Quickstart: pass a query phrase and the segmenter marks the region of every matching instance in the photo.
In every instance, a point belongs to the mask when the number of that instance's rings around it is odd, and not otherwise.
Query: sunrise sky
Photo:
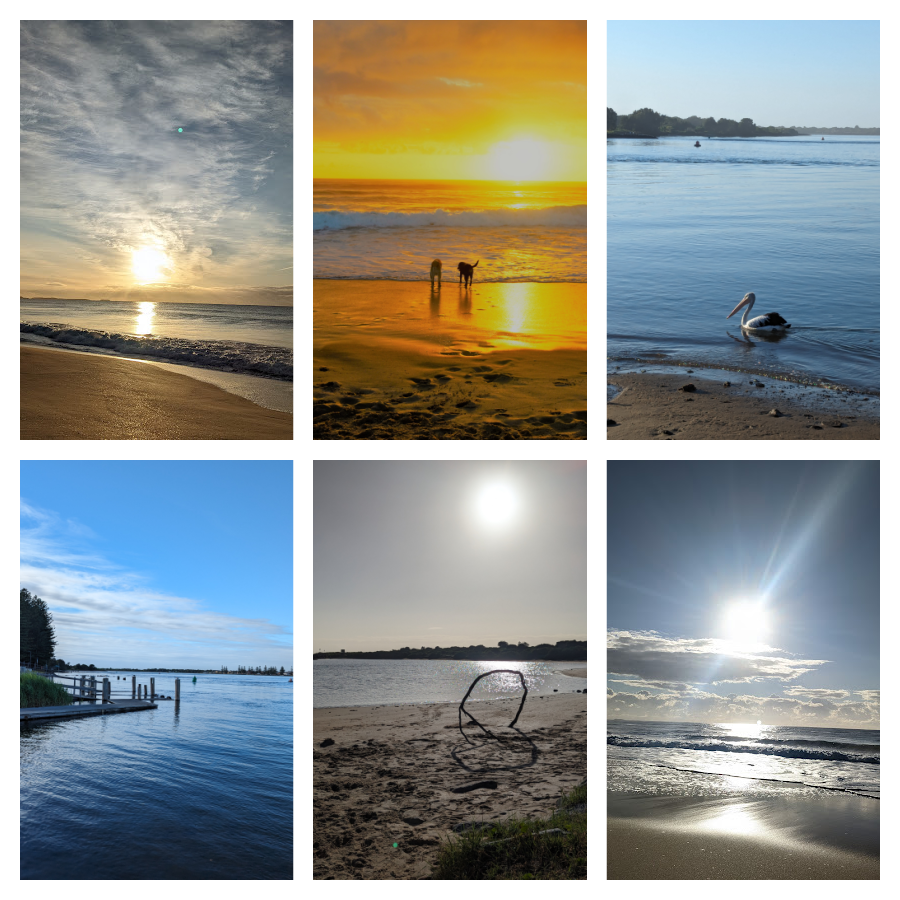
[[[60,22],[21,22],[21,296],[194,302],[291,304],[292,292],[292,22]]]
[[[784,461],[619,462],[608,463],[608,673],[607,710],[609,718],[672,721],[878,728],[880,704],[879,462]]]
[[[587,22],[574,21],[494,21],[354,22],[314,22],[314,178],[525,180],[585,181],[587,177]]]

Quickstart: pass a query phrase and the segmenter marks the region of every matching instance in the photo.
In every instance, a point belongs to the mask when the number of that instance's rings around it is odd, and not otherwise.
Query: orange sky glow
[[[587,181],[587,23],[583,21],[484,22],[314,22],[314,178],[431,179]]]

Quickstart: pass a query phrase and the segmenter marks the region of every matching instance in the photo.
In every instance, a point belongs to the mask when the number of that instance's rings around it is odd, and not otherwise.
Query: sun
[[[488,165],[491,177],[497,180],[523,181],[532,180],[546,180],[551,169],[553,154],[549,143],[529,138],[525,138],[493,144],[488,155]]]
[[[132,251],[132,269],[136,281],[142,284],[157,282],[164,280],[164,270],[169,268],[171,263],[165,252],[157,246],[148,245]]]
[[[723,611],[721,621],[721,636],[739,647],[749,647],[764,643],[768,640],[771,626],[770,617],[763,601],[759,600],[754,601],[738,600],[727,604]]]
[[[508,483],[500,482],[495,482],[486,485],[479,491],[476,501],[476,507],[479,518],[483,524],[492,529],[499,529],[511,524],[515,517],[519,506],[517,495],[515,491]]]

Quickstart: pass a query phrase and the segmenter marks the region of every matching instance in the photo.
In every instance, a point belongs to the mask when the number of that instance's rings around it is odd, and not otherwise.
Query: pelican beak
[[[738,304],[734,309],[726,318],[730,318],[732,316],[745,306],[749,301],[748,297],[744,297]]]

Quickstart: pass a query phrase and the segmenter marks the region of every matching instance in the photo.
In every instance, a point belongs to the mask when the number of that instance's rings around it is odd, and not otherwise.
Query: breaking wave
[[[587,205],[518,209],[503,208],[487,210],[467,210],[453,211],[438,209],[431,212],[384,212],[327,210],[313,213],[313,231],[355,228],[482,227],[556,227],[587,228]]]

